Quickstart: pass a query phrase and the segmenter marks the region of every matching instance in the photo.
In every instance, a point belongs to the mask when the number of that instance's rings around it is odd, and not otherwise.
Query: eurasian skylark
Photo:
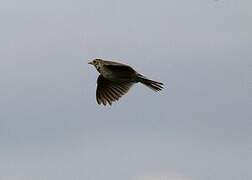
[[[94,59],[94,60],[88,63],[94,66],[100,74],[97,80],[96,98],[98,103],[99,104],[103,103],[101,104],[106,105],[107,103],[111,106],[113,101],[117,101],[121,97],[128,92],[132,85],[139,82],[145,85],[155,91],[160,91],[163,87],[163,83],[155,81],[148,79],[134,70],[133,68],[127,65],[116,62],[111,61],[107,61],[100,59]]]

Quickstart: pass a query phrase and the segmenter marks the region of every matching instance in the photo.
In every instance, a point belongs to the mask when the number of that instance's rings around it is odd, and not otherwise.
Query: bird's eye
[[[93,63],[96,64],[98,62],[95,60],[93,60]]]

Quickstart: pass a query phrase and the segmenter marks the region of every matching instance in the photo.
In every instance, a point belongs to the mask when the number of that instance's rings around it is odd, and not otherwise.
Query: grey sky
[[[193,0],[121,1],[117,0],[97,1],[61,1],[1,0],[0,5],[0,81],[1,85],[0,94],[0,180],[80,180],[84,179],[91,180],[212,180],[252,180],[252,115],[251,111],[252,99],[251,95],[252,83],[252,22],[252,1],[248,0],[237,1],[233,0]],[[108,59],[116,59],[131,65],[149,78],[164,82],[166,88],[158,94],[141,85],[137,85],[124,97],[110,108],[96,105],[95,95],[97,71],[86,63],[96,57]]]

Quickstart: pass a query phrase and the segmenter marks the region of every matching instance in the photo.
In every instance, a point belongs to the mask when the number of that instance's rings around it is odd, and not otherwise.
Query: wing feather
[[[113,81],[111,81],[105,78],[101,75],[100,74],[97,80],[97,86],[96,95],[97,103],[100,104],[102,103],[105,107],[107,104],[112,105],[112,102],[119,100],[121,97],[127,93],[132,85],[132,83],[130,82],[122,82],[118,83]]]

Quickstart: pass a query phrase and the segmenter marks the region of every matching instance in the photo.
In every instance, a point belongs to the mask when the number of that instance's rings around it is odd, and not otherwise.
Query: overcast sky
[[[213,180],[252,180],[252,94],[252,20],[252,0],[158,0],[154,1],[142,0],[108,0],[104,1],[86,0],[65,1],[59,0],[45,0],[41,1],[27,0],[0,0],[0,171],[0,180]],[[120,61],[131,65],[139,72],[152,79],[166,83],[164,91],[156,93],[140,84],[135,85],[129,93],[111,107],[98,106],[95,99],[97,71],[86,63],[94,58],[101,58]]]

